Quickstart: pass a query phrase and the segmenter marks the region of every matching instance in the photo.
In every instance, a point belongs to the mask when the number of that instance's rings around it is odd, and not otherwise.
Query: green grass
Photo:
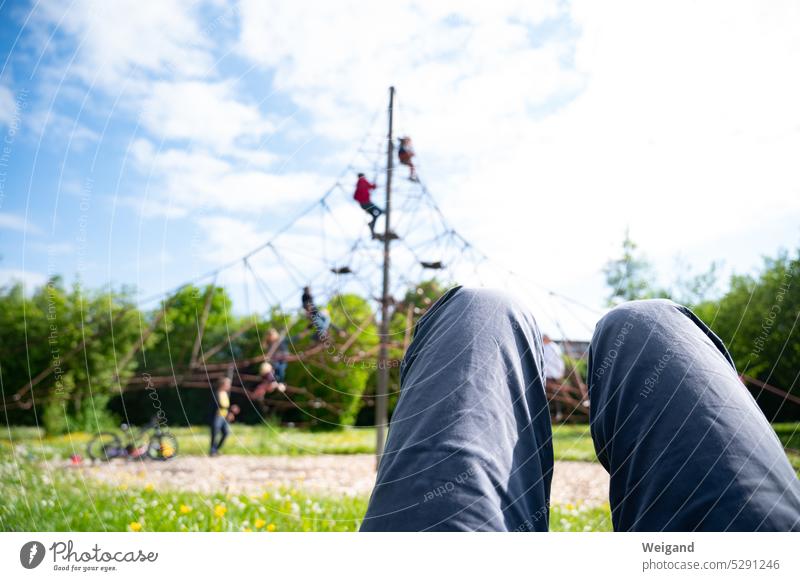
[[[375,430],[371,428],[356,428],[325,432],[311,432],[299,429],[268,426],[234,425],[232,435],[225,444],[225,454],[258,455],[351,454],[362,453],[375,453]],[[8,431],[4,430],[0,435],[0,450],[10,450],[12,446],[22,446],[23,453],[40,458],[68,457],[74,453],[85,455],[85,449],[91,435],[84,432],[74,432],[63,436],[47,437],[39,429],[26,427],[13,427]],[[554,441],[555,457],[560,460],[597,461],[587,425],[563,425],[554,428]],[[178,439],[180,455],[205,455],[208,451],[208,429],[202,426],[171,429]]]
[[[559,532],[609,532],[613,530],[612,526],[610,509],[608,504],[598,507],[592,507],[581,504],[576,505],[569,504],[565,505],[552,505],[550,513],[550,531]]]
[[[588,425],[576,425],[562,424],[553,428],[553,434],[554,456],[556,460],[568,460],[593,462],[597,461],[593,442],[590,434]]]
[[[312,432],[268,424],[259,426],[234,425],[232,434],[225,444],[225,454],[260,455],[348,454],[374,453],[375,439],[375,430],[371,428],[356,428],[325,432]],[[74,453],[85,456],[87,444],[92,435],[84,432],[74,432],[63,436],[47,437],[39,429],[26,427],[13,427],[0,433],[0,451],[21,447],[25,455],[41,458],[68,457]],[[185,455],[204,455],[208,453],[209,430],[203,426],[170,429],[178,439],[179,453]]]
[[[116,487],[83,478],[81,472],[45,465],[41,459],[66,458],[74,451],[83,454],[90,435],[81,432],[59,437],[44,437],[38,430],[30,428],[10,428],[0,439],[0,531],[125,531],[139,528],[146,531],[356,531],[366,509],[367,497],[328,497],[308,494],[297,490],[275,489],[259,496],[215,494],[210,495],[144,487]],[[327,432],[315,432],[271,426],[237,426],[226,448],[226,454],[277,455],[373,453],[374,449],[374,429],[356,429]],[[553,505],[550,514],[550,530],[555,531],[610,531],[611,525],[608,506],[594,507],[579,505]],[[553,428],[555,456],[558,460],[597,461],[587,425],[564,425]],[[174,429],[182,454],[206,454],[208,433],[204,427]],[[800,449],[800,424],[774,424],[778,437],[789,449],[790,462],[800,472],[800,455],[790,451]]]
[[[259,426],[243,425],[234,425],[232,435],[226,443],[225,454],[259,455],[350,454],[375,452],[375,430],[371,428],[355,428],[326,432],[313,432],[268,424]],[[91,436],[83,432],[75,432],[64,436],[46,437],[39,429],[27,427],[13,427],[0,433],[0,452],[10,452],[13,447],[24,456],[39,458],[65,458],[74,453],[85,455],[86,445]],[[592,462],[597,461],[588,425],[565,425],[553,427],[554,455],[557,460],[585,461]],[[172,429],[179,442],[179,453],[185,455],[206,455],[208,448],[208,429],[203,426]],[[800,423],[781,423],[772,425],[784,445],[788,448],[787,453],[794,467],[800,472],[800,437]]]
[[[0,496],[5,500],[0,506],[0,531],[50,531],[228,531],[267,532],[356,531],[359,526],[367,505],[367,496],[333,498],[306,494],[294,489],[278,489],[259,495],[200,494],[144,487],[112,486],[84,479],[78,471],[53,467],[47,469],[25,460],[17,462],[9,459],[0,463]],[[550,515],[551,531],[610,531],[610,515],[608,507],[590,507],[583,505],[557,505],[552,507]]]
[[[80,472],[53,467],[49,471],[27,461],[17,463],[7,460],[0,463],[0,495],[4,500],[0,507],[0,531],[123,531],[132,530],[155,531],[356,531],[366,509],[367,497],[341,497],[336,498],[309,495],[297,490],[277,489],[257,496],[216,494],[208,495],[144,487],[136,488],[125,486],[114,487],[81,478]]]
[[[792,465],[800,477],[800,423],[774,423],[773,426],[780,440],[787,449],[787,455]]]

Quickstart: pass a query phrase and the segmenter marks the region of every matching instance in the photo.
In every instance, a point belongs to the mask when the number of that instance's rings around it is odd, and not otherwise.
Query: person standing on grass
[[[225,377],[219,380],[218,388],[214,397],[214,412],[211,422],[211,435],[210,456],[216,456],[224,443],[230,432],[230,427],[229,423],[235,419],[235,415],[239,412],[238,406],[230,404],[230,393],[232,385],[232,381],[229,377]]]

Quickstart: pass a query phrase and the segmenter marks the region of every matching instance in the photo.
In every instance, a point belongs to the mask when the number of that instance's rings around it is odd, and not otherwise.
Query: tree
[[[212,293],[209,311],[202,334],[202,347],[207,348],[223,340],[239,326],[241,320],[233,315],[232,300],[223,287],[208,285],[202,288],[190,285],[180,289],[165,301],[166,311],[155,332],[149,346],[142,354],[139,372],[183,368],[189,364],[195,342],[201,330],[203,314],[208,296]],[[158,315],[156,310],[148,318],[151,322]],[[230,356],[230,351],[224,354]]]
[[[740,372],[776,386],[791,393],[800,394],[798,375],[800,367],[800,249],[794,258],[782,251],[775,259],[765,258],[762,269],[755,275],[735,275],[731,278],[729,291],[717,301],[706,301],[696,306],[694,311],[724,341]],[[757,398],[770,419],[776,415],[785,419],[800,419],[799,407],[767,394],[762,394]]]
[[[719,262],[712,262],[707,270],[703,272],[695,273],[687,262],[679,257],[676,261],[675,271],[676,275],[673,283],[669,290],[665,293],[667,297],[681,304],[693,307],[710,299],[718,281]]]
[[[53,277],[27,299],[20,284],[4,289],[0,295],[0,349],[2,353],[3,393],[5,401],[25,403],[29,401],[33,405],[31,412],[36,417],[41,414],[46,430],[51,434],[73,429],[95,429],[111,420],[105,408],[109,399],[134,370],[135,362],[129,362],[120,368],[119,354],[126,352],[138,338],[139,313],[132,302],[130,290],[112,291],[89,291],[76,284],[68,291],[59,277]],[[38,382],[34,381],[39,373],[49,369],[53,371]],[[23,387],[31,382],[35,383],[29,391]],[[17,400],[14,395],[22,389],[21,397]]]
[[[608,305],[613,306],[625,301],[648,298],[660,295],[653,288],[650,281],[652,277],[652,268],[649,262],[637,252],[637,246],[630,237],[628,228],[626,232],[622,244],[622,254],[620,258],[609,261],[604,268],[607,286],[612,290],[608,298]]]
[[[354,424],[362,404],[362,398],[369,378],[375,367],[375,355],[369,356],[378,343],[378,330],[374,319],[370,320],[373,313],[368,301],[352,293],[333,296],[326,307],[332,317],[332,326],[326,339],[319,345],[311,333],[293,344],[294,350],[310,352],[321,347],[315,354],[289,365],[287,376],[287,384],[305,389],[304,393],[291,397],[298,408],[300,421],[309,422],[315,426],[329,428]],[[299,336],[309,326],[305,317],[297,319],[290,331],[292,335]],[[344,341],[356,336],[346,353],[341,350]]]

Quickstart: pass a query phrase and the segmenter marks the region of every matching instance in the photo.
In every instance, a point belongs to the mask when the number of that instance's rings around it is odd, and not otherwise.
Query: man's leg
[[[615,530],[664,531],[723,531],[796,530],[800,528],[800,485],[773,430],[740,379],[722,342],[686,308],[666,300],[635,301],[615,308],[599,322],[591,342],[589,361],[589,389],[591,401],[591,431],[599,459],[611,475],[610,502]]]
[[[550,424],[544,388],[542,343],[538,327],[529,311],[498,292],[454,288],[435,303],[417,325],[414,339],[401,366],[401,390],[362,531],[483,530],[547,530],[549,493],[553,463]]]
[[[218,425],[221,436],[216,446],[217,452],[221,449],[224,443],[230,432],[230,427],[226,419],[220,416],[218,419],[219,423]]]
[[[215,414],[211,421],[210,426],[211,437],[209,454],[213,456],[217,453],[217,438],[218,434],[217,427],[217,415]]]

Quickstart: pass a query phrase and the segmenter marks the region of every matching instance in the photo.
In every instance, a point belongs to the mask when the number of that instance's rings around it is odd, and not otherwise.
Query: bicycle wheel
[[[124,454],[124,450],[119,436],[111,432],[100,432],[93,437],[87,445],[87,454],[91,459],[105,461],[118,457]]]
[[[177,438],[169,432],[162,432],[152,436],[149,443],[147,453],[150,458],[154,460],[166,461],[177,455],[178,449],[178,445]]]

